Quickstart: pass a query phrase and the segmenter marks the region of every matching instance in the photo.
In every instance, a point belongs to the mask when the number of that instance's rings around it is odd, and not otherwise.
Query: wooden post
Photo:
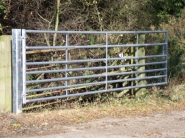
[[[137,56],[145,56],[145,48],[144,46],[140,46],[139,48],[138,46],[138,51],[135,52],[139,52],[137,54]],[[137,88],[136,91],[137,91],[136,93],[136,97],[138,97],[142,95],[146,92],[146,88]],[[145,42],[145,34],[139,34],[138,37],[138,44],[144,44]],[[144,85],[146,84],[146,80],[142,80],[138,81],[138,86]],[[138,62],[138,64],[145,64],[145,59],[139,59]],[[138,71],[142,71],[145,70],[145,66],[138,66]],[[145,73],[140,73],[139,75],[138,73],[138,78],[142,78],[145,77]]]
[[[11,41],[12,37],[8,35],[2,35],[4,36],[0,36],[0,99],[0,111],[3,110],[8,111],[12,111],[12,81],[11,76],[12,78],[11,67]]]

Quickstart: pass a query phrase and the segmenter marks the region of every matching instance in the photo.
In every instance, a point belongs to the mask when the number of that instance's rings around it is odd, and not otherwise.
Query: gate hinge
[[[22,94],[22,98],[23,104],[26,104],[26,98],[27,94]]]

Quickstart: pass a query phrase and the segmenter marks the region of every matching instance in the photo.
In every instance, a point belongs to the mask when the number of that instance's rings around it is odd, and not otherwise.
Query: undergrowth
[[[65,99],[57,99],[52,101],[48,101],[32,103],[24,105],[23,110],[25,112],[37,112],[48,111],[70,109],[95,108],[97,107],[101,109],[112,107],[136,107],[145,105],[146,108],[150,108],[150,105],[155,103],[156,107],[161,104],[168,103],[177,103],[185,101],[185,82],[184,84],[185,76],[185,70],[182,65],[185,61],[184,57],[185,49],[184,51],[185,37],[185,31],[181,30],[184,28],[184,18],[176,19],[172,18],[169,24],[165,24],[165,23],[161,25],[161,29],[169,31],[168,52],[168,85],[164,86],[148,87],[143,95],[139,97],[127,97],[129,96],[121,97],[117,97],[115,92],[97,94],[85,96],[77,97],[73,97]]]
[[[75,97],[66,99],[57,99],[57,100],[33,103],[24,105],[23,110],[23,112],[27,113],[32,112],[41,112],[46,111],[76,109],[80,109],[87,108],[85,109],[94,108],[99,108],[103,109],[111,107],[116,107],[127,106],[131,107],[132,106],[150,105],[152,103],[156,103],[154,104],[158,105],[166,103],[176,103],[185,101],[185,84],[181,81],[181,77],[179,80],[174,80],[176,79],[172,78],[170,79],[169,80],[169,84],[166,86],[153,87],[147,88],[147,92],[145,92],[145,94],[140,97],[134,98],[127,97],[127,96],[119,98],[114,95],[114,92],[108,93],[97,94],[88,96]]]

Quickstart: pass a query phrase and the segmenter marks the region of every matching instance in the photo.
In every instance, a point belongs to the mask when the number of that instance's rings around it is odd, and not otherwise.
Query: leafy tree
[[[11,29],[14,28],[44,29],[49,29],[56,30],[56,19],[59,20],[57,29],[62,30],[89,30],[89,28],[93,28],[93,30],[144,30],[149,29],[151,25],[159,26],[162,21],[168,21],[170,14],[178,18],[181,14],[185,5],[185,0],[121,0],[71,0],[61,1],[57,13],[57,1],[49,0],[19,0],[15,1],[7,0],[0,0],[0,24],[3,28],[3,34],[11,34]],[[55,17],[58,12],[58,17]]]
[[[160,13],[158,14],[169,14],[177,17],[181,16],[182,13],[185,5],[185,0],[152,0],[152,4],[155,9]]]
[[[1,0],[0,3],[0,18],[5,20],[6,18],[7,20],[7,15],[9,14],[10,10],[10,1],[6,0]],[[3,27],[2,28],[2,24],[0,21],[0,31],[2,31]]]

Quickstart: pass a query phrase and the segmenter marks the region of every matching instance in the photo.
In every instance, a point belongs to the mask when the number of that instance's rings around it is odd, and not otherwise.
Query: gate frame
[[[12,58],[13,86],[13,113],[18,114],[22,112],[22,104],[27,102],[26,101],[26,53],[26,41],[25,36],[26,38],[26,32],[30,33],[34,32],[36,33],[40,33],[43,31],[39,30],[12,29]],[[163,84],[167,84],[167,68],[168,48],[168,31],[101,31],[103,32],[95,31],[49,31],[46,30],[42,32],[57,33],[61,33],[59,32],[66,34],[66,37],[68,37],[68,32],[71,33],[78,34],[82,33],[91,34],[98,34],[98,33],[102,34],[106,34],[106,56],[107,58],[108,50],[108,34],[115,33],[115,34],[119,32],[119,33],[130,34],[138,34],[159,33],[165,33],[165,36],[164,41],[165,45],[163,45],[163,55],[166,55],[164,61],[166,61],[165,66],[166,69],[164,75],[166,75],[164,83],[160,83]],[[136,88],[144,88],[144,84],[143,86],[137,86],[127,87],[127,89]],[[104,92],[108,92],[111,90],[107,90],[107,84],[109,83],[104,83],[106,84],[106,88]],[[154,86],[156,85],[150,84],[149,84],[145,87],[150,86]],[[71,97],[69,96],[71,95],[64,95],[64,99],[66,97]],[[106,73],[108,69],[106,65]],[[107,72],[106,74],[106,82],[107,80]],[[88,94],[92,94],[97,93],[97,92],[92,93],[94,92]],[[106,57],[106,64],[107,62],[108,61]],[[76,94],[72,95],[71,96],[75,96],[75,95]],[[86,94],[81,94],[84,95],[88,95]],[[66,42],[66,46],[67,48],[67,44]]]

